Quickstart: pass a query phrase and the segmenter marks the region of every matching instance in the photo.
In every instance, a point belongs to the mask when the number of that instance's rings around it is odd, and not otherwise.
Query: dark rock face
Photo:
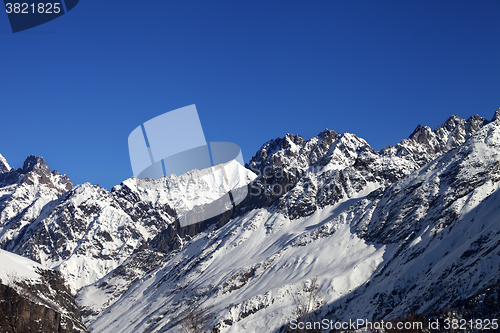
[[[342,135],[327,129],[312,139],[306,140],[299,136],[287,134],[283,139],[279,138],[267,142],[257,153],[247,165],[249,169],[256,173],[258,177],[249,188],[250,195],[242,205],[247,211],[254,208],[268,207],[274,205],[279,209],[289,210],[290,217],[307,216],[316,210],[316,203],[313,197],[319,197],[323,199],[325,191],[324,187],[315,185],[316,177],[310,173],[316,173],[331,164],[347,167],[351,162],[352,155],[363,146],[369,146],[362,140],[353,135],[347,134]],[[293,198],[284,199],[288,204],[279,199],[284,197],[289,192]],[[323,178],[334,177],[330,171],[322,175]],[[304,195],[299,194],[305,189],[309,194]],[[292,201],[297,203],[285,209]]]
[[[408,138],[420,144],[428,145],[430,142],[431,132],[430,128],[426,127],[423,127],[419,124],[412,134]]]
[[[402,318],[398,318],[391,320],[395,328],[398,322],[407,323],[409,328],[414,323],[434,323],[435,327],[439,327],[439,333],[453,333],[457,332],[456,326],[462,326],[461,332],[476,332],[481,330],[474,330],[470,328],[470,323],[479,324],[488,328],[483,330],[498,331],[495,324],[492,325],[492,319],[498,318],[500,313],[500,283],[495,283],[465,299],[458,299],[450,305],[429,313],[414,313]],[[397,333],[402,331],[394,328],[386,331],[389,333]],[[424,328],[411,331],[418,332],[429,332]],[[454,321],[457,323],[455,327],[451,326]]]
[[[56,271],[48,270],[41,272],[42,280],[38,283],[19,281],[13,282],[16,286],[0,284],[0,327],[3,332],[28,333],[36,332],[65,333],[86,333],[87,331],[81,319],[81,315],[78,307],[68,288],[64,285],[64,281],[60,273]]]
[[[45,160],[41,157],[33,156],[35,155],[30,155],[25,161],[23,165],[22,172],[23,173],[25,174],[29,172],[34,171],[41,175],[46,175],[50,174],[50,168],[46,165]]]
[[[285,167],[305,167],[324,164],[328,162],[325,158],[333,142],[343,136],[333,131],[327,129],[310,140],[304,140],[301,136],[288,134],[283,138],[279,138],[266,142],[251,160],[248,165],[251,170],[263,175],[269,174],[269,167],[276,168],[280,166]]]

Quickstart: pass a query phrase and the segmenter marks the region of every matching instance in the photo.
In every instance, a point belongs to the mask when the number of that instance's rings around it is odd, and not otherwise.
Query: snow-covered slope
[[[40,275],[35,271],[38,270],[43,269],[43,266],[31,260],[26,258],[4,250],[0,250],[0,277],[1,281],[6,282],[12,278],[16,278],[35,281],[40,279]]]
[[[385,319],[407,314],[412,310],[423,312],[438,310],[461,298],[465,299],[497,281],[500,268],[500,223],[498,212],[500,205],[500,125],[497,121],[499,110],[490,124],[476,116],[466,121],[451,117],[454,127],[444,125],[426,135],[431,144],[410,138],[396,147],[376,153],[360,139],[348,134],[338,135],[329,131],[322,133],[322,140],[302,141],[300,137],[292,136],[266,144],[249,165],[257,172],[263,190],[277,184],[290,184],[288,191],[270,201],[263,192],[256,196],[264,206],[249,211],[221,227],[201,232],[168,256],[147,274],[138,275],[119,286],[130,286],[111,297],[106,295],[106,290],[114,290],[116,276],[108,275],[79,293],[78,301],[88,312],[87,323],[93,332],[163,332],[180,329],[180,321],[188,309],[203,308],[214,314],[209,326],[216,325],[223,332],[257,332],[277,330],[293,318],[294,300],[303,283],[317,276],[323,303],[321,315],[336,320],[363,318]],[[325,195],[326,205],[318,199],[318,189],[327,185],[337,189]],[[326,175],[341,174],[360,179],[350,183],[338,178],[320,178]],[[381,170],[390,170],[391,164],[394,171],[386,180]],[[414,155],[408,153],[410,145],[419,149]],[[477,119],[481,124],[470,130]]]
[[[167,331],[181,318],[184,312],[192,307],[204,307],[216,314],[217,320],[211,325],[218,323],[229,332],[239,332],[245,329],[255,332],[262,332],[285,323],[291,316],[291,293],[300,288],[301,282],[318,275],[323,292],[329,295],[325,301],[331,301],[347,293],[367,280],[382,261],[384,247],[376,248],[352,234],[348,225],[337,225],[334,231],[319,232],[309,237],[310,230],[315,229],[337,213],[335,207],[314,213],[309,217],[291,220],[278,213],[273,213],[266,209],[259,209],[230,222],[220,229],[202,233],[196,236],[178,252],[172,254],[156,269],[135,281],[125,293],[94,320],[87,323],[92,332],[142,332]],[[91,286],[83,289],[78,298],[79,304],[96,309],[104,303],[95,304],[96,294],[106,297],[104,286],[98,294],[99,285],[107,285],[111,279],[104,279]],[[330,255],[333,251],[337,252],[337,256]]]

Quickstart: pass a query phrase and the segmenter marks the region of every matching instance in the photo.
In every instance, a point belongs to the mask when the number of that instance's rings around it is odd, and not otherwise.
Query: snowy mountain
[[[0,179],[15,180],[13,184],[0,189],[4,194],[1,198],[0,243],[2,248],[22,255],[36,261],[49,268],[57,269],[64,274],[73,292],[96,281],[119,266],[139,248],[148,248],[158,234],[165,230],[172,232],[181,227],[176,222],[174,207],[206,203],[218,197],[225,188],[216,184],[214,180],[198,177],[196,170],[180,176],[165,177],[159,180],[130,178],[109,191],[88,183],[77,186],[61,195],[61,179],[67,180],[66,176],[50,172],[41,158],[29,157],[22,171],[0,174]],[[255,176],[236,162],[231,162],[226,166],[231,186],[248,184]],[[176,238],[170,243],[162,245],[162,251],[168,252],[169,247],[175,248],[181,245]]]
[[[348,223],[356,235],[371,243],[385,247],[384,261],[366,284],[351,294],[342,306],[333,307],[330,311],[336,318],[382,318],[399,316],[412,309],[419,313],[428,313],[448,306],[459,298],[466,298],[497,282],[500,265],[500,216],[497,211],[500,206],[500,122],[495,120],[476,132],[460,147],[443,155],[395,184],[373,193],[367,198],[352,206],[331,223]],[[343,310],[347,304],[348,312]]]
[[[303,283],[318,276],[323,306],[320,311],[325,316],[338,320],[361,318],[392,318],[408,314],[413,308],[425,312],[441,309],[459,297],[465,298],[496,282],[498,271],[499,222],[494,212],[500,202],[498,196],[500,128],[496,121],[488,123],[477,116],[464,121],[452,116],[447,123],[458,124],[454,130],[445,124],[427,135],[432,145],[413,134],[397,146],[376,153],[362,140],[351,134],[340,135],[328,130],[308,141],[292,135],[268,142],[248,165],[259,177],[251,186],[256,196],[247,201],[254,207],[221,227],[201,232],[165,258],[158,267],[143,275],[143,270],[125,283],[112,274],[81,290],[77,301],[88,311],[87,324],[92,332],[159,332],[180,330],[180,325],[191,307],[203,308],[214,314],[208,326],[216,326],[223,332],[258,332],[281,328],[293,317],[294,301],[292,296],[300,292]],[[279,195],[276,184],[289,188]],[[322,195],[330,185],[331,192]],[[122,269],[130,272],[129,264]],[[483,221],[480,226],[471,221]]]
[[[64,280],[59,272],[45,269],[39,264],[28,259],[6,251],[0,250],[0,330],[4,332],[54,332],[67,333],[88,332],[82,322],[80,312],[76,303],[69,290],[64,284]]]
[[[453,116],[434,130],[420,124],[406,140],[377,152],[364,140],[352,134],[327,130],[308,140],[291,134],[266,142],[245,168],[235,162],[229,165],[231,186],[248,187],[249,195],[239,205],[216,217],[198,224],[180,227],[178,214],[210,203],[228,190],[219,180],[200,177],[201,171],[194,170],[180,176],[164,177],[158,180],[129,178],[109,191],[90,184],[72,186],[68,178],[50,171],[41,158],[29,157],[23,169],[14,170],[7,167],[0,174],[0,246],[62,272],[76,296],[90,332],[155,332],[178,331],[192,309],[205,309],[209,330],[214,326],[225,332],[281,330],[294,316],[295,300],[304,290],[303,285],[316,276],[321,300],[317,314],[335,320],[363,318],[388,319],[407,315],[413,310],[429,313],[470,298],[498,282],[500,233],[496,209],[500,203],[498,184],[500,177],[500,113],[499,109],[490,122],[476,115],[466,120]]]
[[[56,171],[51,172],[46,165],[44,160],[40,157],[30,156],[26,160],[22,169],[9,169],[0,174],[0,243],[3,248],[8,248],[8,243],[18,239],[20,230],[29,225],[41,214],[43,208],[52,201],[56,199],[73,187],[69,179],[66,175],[61,175]],[[4,165],[8,165],[5,161]]]

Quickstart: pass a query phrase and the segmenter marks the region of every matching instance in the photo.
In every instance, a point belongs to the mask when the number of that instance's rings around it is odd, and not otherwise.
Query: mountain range
[[[31,260],[48,272],[60,272],[69,293],[74,294],[88,332],[180,332],[193,308],[206,314],[206,327],[223,332],[254,332],[283,331],[296,316],[297,301],[312,283],[317,283],[318,301],[314,316],[338,322],[358,319],[385,320],[404,317],[415,313],[428,315],[467,302],[497,288],[500,268],[500,191],[500,108],[490,121],[476,115],[465,120],[453,115],[435,129],[419,125],[408,138],[395,145],[376,151],[364,140],[353,134],[326,130],[308,140],[292,134],[266,142],[245,167],[233,161],[226,165],[232,186],[248,188],[248,195],[241,203],[218,216],[197,224],[181,227],[178,213],[208,204],[227,191],[219,179],[202,178],[197,170],[156,180],[131,178],[109,190],[87,183],[74,186],[68,177],[50,169],[41,157],[29,156],[21,169],[13,169],[0,154],[0,248]]]

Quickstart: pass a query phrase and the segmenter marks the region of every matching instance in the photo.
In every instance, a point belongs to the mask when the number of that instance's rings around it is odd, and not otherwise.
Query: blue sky
[[[67,174],[76,183],[89,182],[110,188],[132,175],[127,144],[128,134],[140,124],[162,113],[196,103],[207,141],[227,141],[239,144],[247,162],[266,140],[292,133],[310,138],[326,128],[354,133],[365,139],[376,149],[396,143],[409,135],[418,124],[436,127],[453,114],[466,118],[477,113],[489,119],[500,105],[500,0],[459,1],[328,1],[324,0],[248,1],[187,0],[111,1],[82,0],[71,12],[51,22],[24,32],[12,34],[6,14],[0,16],[0,151],[13,167],[20,167],[29,154],[43,156],[51,168]]]

